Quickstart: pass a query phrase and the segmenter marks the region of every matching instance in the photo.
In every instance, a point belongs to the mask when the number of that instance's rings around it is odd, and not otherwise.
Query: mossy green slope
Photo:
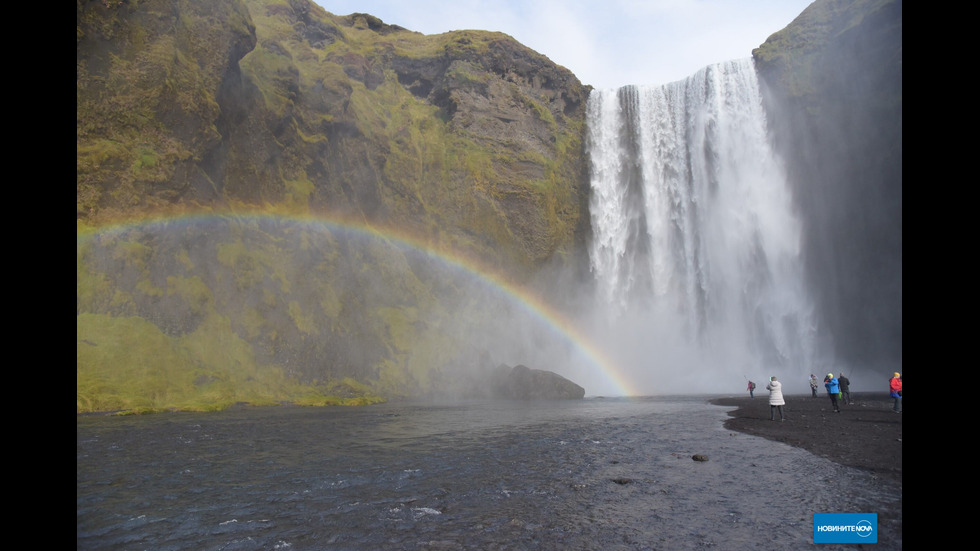
[[[299,211],[351,216],[388,226],[407,227],[422,237],[525,271],[575,247],[587,222],[583,214],[586,167],[583,151],[584,105],[588,90],[572,74],[499,32],[464,31],[428,36],[385,24],[370,15],[335,16],[306,0],[231,0],[209,3],[152,0],[126,3],[78,2],[78,217],[94,222],[161,208],[192,208],[234,200],[258,210],[284,205]]]
[[[427,36],[386,24],[368,14],[335,15],[306,0],[149,1],[77,1],[77,214],[78,410],[208,409],[238,402],[362,403],[451,389],[463,383],[446,376],[481,353],[448,337],[454,309],[468,301],[460,282],[383,234],[346,234],[341,224],[375,227],[451,257],[474,259],[519,282],[556,258],[571,262],[584,233],[583,107],[588,91],[566,70],[499,33],[469,31]],[[303,218],[341,222],[332,230],[287,221]],[[209,225],[166,223],[193,215],[211,216]]]
[[[236,0],[219,0],[206,2],[165,0],[113,1],[77,0],[76,38],[77,174],[77,217],[115,217],[137,209],[149,209],[171,204],[212,184],[198,166],[202,157],[223,139],[214,126],[221,113],[216,96],[224,78],[235,70],[239,57],[254,47],[254,29],[245,6]]]
[[[467,283],[452,275],[437,257],[384,236],[316,221],[271,217],[210,216],[192,220],[165,220],[79,233],[77,253],[77,403],[78,411],[188,409],[213,409],[237,403],[359,404],[450,390],[454,380],[434,387],[430,372],[440,372],[479,353],[452,339],[446,328],[459,326],[447,304],[462,305],[472,300],[460,286]]]

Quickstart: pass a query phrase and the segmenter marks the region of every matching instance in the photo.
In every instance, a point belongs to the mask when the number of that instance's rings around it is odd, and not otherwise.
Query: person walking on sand
[[[844,373],[839,373],[838,379],[843,405],[848,405],[852,403],[850,398],[849,391],[849,380],[845,377]]]
[[[772,375],[766,388],[769,390],[770,417],[770,421],[774,421],[774,415],[777,408],[780,416],[780,421],[784,421],[783,406],[785,403],[781,388],[781,383],[778,382],[776,377]]]
[[[839,383],[832,373],[829,373],[825,379],[824,382],[831,400],[835,413],[840,413],[839,405],[838,403]]]
[[[756,387],[756,384],[752,381],[748,381],[748,383],[747,390],[748,390],[750,394],[750,398],[754,398],[754,391]]]
[[[889,381],[890,395],[894,400],[893,413],[902,413],[902,381],[900,373],[895,372]]]
[[[817,379],[814,374],[811,374],[809,382],[813,398],[817,398],[817,390],[818,386]]]

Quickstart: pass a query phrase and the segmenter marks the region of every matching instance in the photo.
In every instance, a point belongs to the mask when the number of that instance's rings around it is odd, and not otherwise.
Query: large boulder
[[[494,371],[492,375],[491,388],[492,397],[500,398],[526,400],[549,400],[582,399],[585,392],[584,388],[573,382],[551,371],[532,369],[522,365],[511,367],[501,364]]]

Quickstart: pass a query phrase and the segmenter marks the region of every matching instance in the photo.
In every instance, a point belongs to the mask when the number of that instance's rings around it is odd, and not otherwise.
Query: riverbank
[[[868,470],[878,476],[902,483],[902,422],[904,414],[895,414],[892,410],[893,400],[885,393],[852,393],[852,404],[841,406],[841,413],[834,413],[831,402],[825,393],[818,393],[817,399],[807,395],[787,395],[784,408],[785,422],[769,421],[770,410],[767,392],[756,390],[756,398],[742,397],[717,398],[710,402],[716,405],[736,406],[723,425],[728,429],[781,442],[804,449],[840,464]]]
[[[807,395],[787,395],[784,410],[786,421],[769,421],[770,410],[767,391],[756,391],[756,398],[742,397],[719,398],[711,400],[712,405],[734,406],[723,426],[727,429],[756,436],[798,447],[839,464],[869,471],[879,482],[884,490],[881,495],[894,496],[875,503],[874,510],[864,511],[878,514],[879,527],[882,531],[879,541],[897,542],[900,549],[902,534],[902,423],[904,415],[892,412],[893,402],[887,393],[852,393],[852,404],[840,405],[841,413],[834,413],[830,399],[825,392],[819,392],[817,398]]]

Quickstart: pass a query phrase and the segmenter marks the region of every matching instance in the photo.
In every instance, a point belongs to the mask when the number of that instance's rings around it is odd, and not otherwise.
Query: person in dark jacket
[[[754,391],[756,387],[756,384],[752,381],[748,381],[748,383],[747,390],[748,390],[750,394],[750,398],[754,398]]]
[[[838,377],[839,386],[843,404],[847,405],[851,404],[851,401],[849,393],[849,379],[843,374],[845,373],[840,373]]]

